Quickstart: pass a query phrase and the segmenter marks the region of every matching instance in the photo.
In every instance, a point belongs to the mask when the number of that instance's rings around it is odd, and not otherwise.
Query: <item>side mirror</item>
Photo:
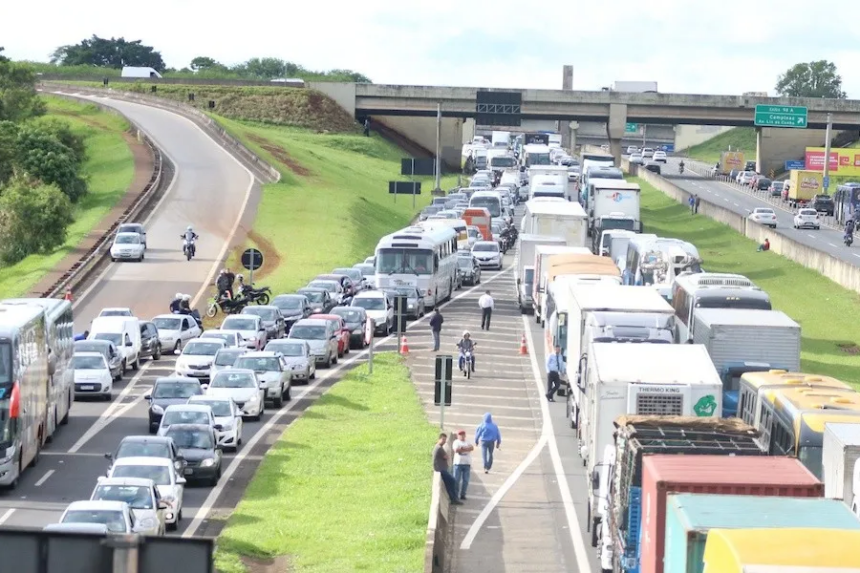
[[[144,399],[148,401],[151,401],[152,397],[151,394],[146,394],[145,396],[144,394]]]
[[[104,456],[106,459],[111,460],[113,459],[113,454],[111,453],[105,453]]]
[[[205,391],[206,390],[209,388],[209,384],[202,384],[201,386],[201,390]]]
[[[180,485],[184,485],[188,482],[187,481],[184,477],[178,477],[176,481],[177,484]]]
[[[216,424],[214,427],[214,429],[218,431],[222,431],[223,430],[223,426],[219,424]]]
[[[133,345],[132,341],[127,341],[125,344],[126,347],[132,347]]]
[[[97,479],[97,483],[101,483],[105,478],[106,480],[106,476],[98,476]]]
[[[159,501],[158,504],[157,508],[160,510],[165,510],[169,507],[167,503],[163,501]]]

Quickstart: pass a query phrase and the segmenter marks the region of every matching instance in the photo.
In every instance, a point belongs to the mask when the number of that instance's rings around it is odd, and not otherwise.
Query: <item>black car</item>
[[[278,307],[285,321],[285,335],[288,333],[294,323],[301,319],[306,318],[312,314],[312,308],[307,296],[300,294],[283,294],[275,297],[269,304]]]
[[[162,349],[157,328],[152,322],[140,322],[141,342],[141,350],[140,355],[143,357],[148,357],[154,360],[160,360],[162,353]]]
[[[327,314],[336,304],[329,291],[324,289],[306,287],[298,289],[297,293],[305,296],[309,301],[311,308],[311,314]]]
[[[458,256],[457,261],[458,271],[461,275],[463,284],[473,286],[480,284],[481,278],[481,271],[480,267],[472,256]]]
[[[116,460],[128,457],[153,457],[170,459],[179,474],[182,475],[186,462],[172,438],[163,436],[132,435],[124,437],[114,453],[106,453],[105,457],[111,462],[111,467]]]
[[[185,462],[184,476],[187,480],[200,481],[205,481],[212,486],[216,486],[222,474],[222,447],[218,444],[215,429],[210,426],[201,424],[172,424],[166,432],[166,437],[172,438]]]
[[[659,175],[661,174],[661,165],[658,163],[654,162],[650,162],[646,164],[645,163],[644,168],[649,171],[650,171]]]
[[[755,190],[768,190],[772,184],[772,180],[764,177],[760,177],[756,179],[755,186]]]
[[[155,433],[161,421],[164,411],[168,406],[186,404],[191,396],[202,394],[201,385],[197,379],[177,376],[158,378],[151,392],[143,397],[149,402],[149,409],[148,416],[150,433]]]
[[[350,347],[361,349],[365,347],[365,330],[368,317],[365,309],[360,307],[346,306],[338,306],[331,309],[330,314],[340,316],[344,321],[346,329],[350,331]]]
[[[809,205],[810,208],[814,208],[817,212],[822,213],[828,216],[833,216],[835,211],[835,204],[833,199],[830,195],[824,194],[820,194],[814,196]]]

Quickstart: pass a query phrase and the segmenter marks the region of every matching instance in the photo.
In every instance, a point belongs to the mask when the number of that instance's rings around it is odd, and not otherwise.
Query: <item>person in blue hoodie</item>
[[[493,422],[491,412],[486,412],[483,417],[483,422],[477,427],[475,437],[475,444],[481,446],[483,463],[485,474],[492,468],[494,450],[501,447],[501,435],[498,426]]]

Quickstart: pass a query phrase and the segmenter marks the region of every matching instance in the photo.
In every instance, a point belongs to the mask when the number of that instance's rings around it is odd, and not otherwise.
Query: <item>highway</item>
[[[697,194],[704,200],[714,203],[741,215],[749,215],[756,207],[771,207],[777,213],[778,226],[773,232],[787,237],[809,247],[829,254],[841,260],[854,265],[860,265],[860,251],[855,247],[846,247],[842,241],[843,234],[841,230],[835,230],[822,225],[821,230],[793,229],[793,211],[785,204],[770,199],[765,192],[756,192],[724,182],[704,177],[690,170],[685,170],[684,176],[678,174],[678,158],[670,158],[666,168],[662,175],[686,191]],[[833,221],[832,217],[826,220]]]

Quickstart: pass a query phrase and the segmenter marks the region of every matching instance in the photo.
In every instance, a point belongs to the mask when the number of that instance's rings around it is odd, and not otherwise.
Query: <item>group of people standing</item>
[[[486,475],[492,468],[495,450],[501,447],[501,434],[497,425],[493,422],[491,412],[484,413],[482,424],[477,426],[473,443],[467,440],[466,430],[459,430],[452,444],[453,462],[451,467],[446,446],[449,442],[447,433],[441,433],[433,450],[433,467],[435,471],[439,472],[451,503],[455,505],[460,505],[467,499],[466,495],[471,475],[471,456],[476,446],[481,446],[483,468]]]

